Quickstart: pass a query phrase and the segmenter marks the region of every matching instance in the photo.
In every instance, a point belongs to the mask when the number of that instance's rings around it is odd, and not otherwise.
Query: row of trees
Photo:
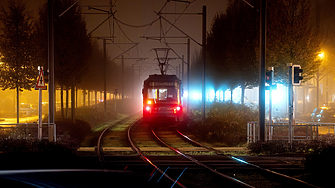
[[[244,89],[254,87],[258,85],[259,75],[259,40],[260,28],[259,19],[260,15],[259,8],[259,0],[255,0],[247,1],[255,7],[253,8],[241,0],[229,0],[226,13],[217,13],[212,22],[211,28],[207,35],[207,78],[213,82],[216,90],[224,85],[232,91],[235,87],[240,86],[242,89],[242,104],[244,97]],[[311,24],[311,5],[309,1],[301,0],[279,0],[277,1],[267,1],[267,18],[266,57],[266,67],[275,67],[275,81],[278,83],[287,83],[288,76],[287,72],[287,63],[300,64],[304,71],[303,75],[305,82],[313,77],[321,63],[317,56],[321,51],[320,47],[322,39],[316,27]],[[200,57],[194,59],[202,59]]]
[[[32,18],[32,12],[26,11],[26,4],[20,1],[9,0],[8,8],[1,7],[0,20],[2,26],[0,29],[0,52],[3,57],[0,69],[0,85],[3,90],[8,89],[16,89],[18,94],[23,89],[31,90],[36,82],[38,75],[37,66],[44,66],[46,71],[48,67],[48,14],[47,3],[40,7],[38,13],[38,18]],[[76,4],[74,0],[62,0],[58,1],[53,1],[54,30],[55,70],[55,84],[59,88],[74,92],[76,87],[81,89],[103,91],[103,80],[101,72],[104,71],[102,50],[99,48],[98,41],[93,40],[87,34],[86,23],[81,14],[82,11],[79,4]],[[107,88],[110,92],[120,85],[117,79],[110,79],[108,83]],[[110,78],[111,76],[109,73],[122,71],[114,71],[121,68],[117,66],[112,62],[108,61],[107,71]],[[75,102],[74,93],[72,93],[72,101]],[[75,4],[71,9],[67,10],[72,4]],[[58,16],[65,11],[66,11],[62,16]],[[68,103],[68,95],[66,95]]]

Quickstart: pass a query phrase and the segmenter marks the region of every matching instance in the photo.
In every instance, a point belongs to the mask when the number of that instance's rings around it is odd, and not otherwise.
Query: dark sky
[[[133,25],[143,25],[151,22],[157,17],[155,13],[162,9],[162,12],[169,13],[179,13],[184,11],[186,13],[201,13],[204,4],[207,8],[207,32],[209,29],[213,18],[216,13],[225,11],[228,0],[190,0],[191,4],[185,9],[187,5],[186,3],[172,1],[168,2],[165,0],[112,0],[115,5],[112,10],[116,12],[116,18],[123,22]],[[148,58],[145,62],[140,62],[144,67],[157,62],[153,59],[156,57],[154,51],[151,51],[152,48],[157,48],[166,47],[163,42],[150,40],[141,37],[159,36],[160,22],[158,21],[149,27],[137,28],[128,27],[119,23],[121,27],[114,21],[114,34],[115,38],[114,42],[119,44],[107,44],[107,50],[112,59],[119,55],[123,51],[132,47],[132,44],[122,44],[124,43],[139,42],[141,43],[123,56],[129,58],[139,57]],[[182,15],[176,22],[176,26],[199,43],[201,43],[202,23],[202,15]],[[88,10],[88,5],[99,9],[109,10],[110,0],[80,0],[79,2],[82,7],[83,13],[103,13],[102,11]],[[84,16],[87,22],[87,28],[89,33],[107,18],[108,14],[85,14]],[[92,33],[93,37],[113,36],[113,21],[112,18]],[[171,44],[174,43],[186,43],[186,39],[166,39],[170,45],[180,56],[184,55],[186,60],[186,44]],[[47,0],[30,0],[23,2],[27,2],[27,10],[34,10],[34,16],[37,16],[37,8]],[[176,36],[180,37],[185,35],[173,28],[170,29],[171,25],[162,20],[161,28],[165,31],[171,29],[166,36]],[[179,15],[162,15],[173,23],[177,19]],[[194,51],[200,49],[198,44],[191,42],[191,56]],[[7,6],[7,0],[0,0],[0,6]],[[125,63],[130,65],[136,62],[135,60],[126,60]],[[180,62],[176,60],[170,63],[176,66]],[[178,57],[171,52],[169,57]],[[102,39],[98,42],[102,45]],[[121,62],[121,60],[116,60],[116,62]],[[159,67],[154,65],[154,68]]]
[[[203,5],[206,5],[207,9],[207,30],[209,30],[211,22],[215,14],[220,11],[224,12],[226,8],[227,0],[197,0],[193,2],[186,8],[187,4],[179,2],[168,2],[164,8],[162,9],[167,0],[119,0],[115,2],[117,7],[113,7],[113,11],[116,11],[116,18],[121,21],[133,25],[143,25],[151,22],[157,17],[154,11],[158,12],[161,8],[164,13],[180,13],[185,10],[185,13],[201,13]],[[152,63],[157,63],[154,59],[156,57],[154,51],[151,51],[152,48],[157,48],[166,47],[163,42],[145,39],[140,37],[145,37],[158,36],[160,29],[160,23],[159,21],[148,27],[138,28],[134,28],[123,25],[120,22],[120,27],[114,22],[115,43],[141,42],[139,46],[134,48],[124,55],[124,57],[144,57],[149,59],[145,60],[146,65],[141,62],[143,66],[147,66]],[[176,26],[199,43],[201,43],[202,25],[202,15],[182,15],[176,23]],[[91,31],[105,19],[106,19],[107,15],[85,15],[88,30]],[[113,25],[112,18],[109,23],[107,22],[93,33],[92,36],[112,36]],[[113,44],[109,44],[107,48],[112,59],[123,52],[119,49],[121,48],[125,50],[131,47],[131,44],[120,44],[117,46]],[[107,0],[91,3],[91,0],[81,0],[81,5],[89,5],[94,6],[100,9],[108,10],[110,7],[99,7],[99,5],[109,5],[109,1]],[[170,47],[174,49],[180,56],[184,55],[186,60],[186,44],[171,44]],[[166,36],[186,36],[174,28],[172,28]],[[162,15],[172,23],[177,19],[179,15]],[[186,39],[166,39],[170,43],[186,43]],[[191,53],[199,49],[199,45],[191,41]],[[168,30],[171,26],[168,22],[162,21],[162,27],[164,31]],[[88,13],[98,12],[99,11],[89,10],[87,7],[83,6],[83,12]],[[176,60],[169,63],[175,66],[180,62]],[[171,52],[169,57],[178,57]],[[135,63],[135,60],[127,60],[128,63]],[[158,69],[158,66],[153,67]]]

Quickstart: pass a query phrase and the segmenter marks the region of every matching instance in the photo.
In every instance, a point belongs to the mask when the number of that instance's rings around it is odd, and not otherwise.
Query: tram
[[[178,79],[176,75],[160,75],[154,74],[156,75],[150,75],[144,82],[142,91],[143,99],[143,120],[149,123],[152,122],[157,122],[157,123],[161,122],[172,121],[177,122],[182,121],[183,116],[182,95],[182,83],[180,79]]]

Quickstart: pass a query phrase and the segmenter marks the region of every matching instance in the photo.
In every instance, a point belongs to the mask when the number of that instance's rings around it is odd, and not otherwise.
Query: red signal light
[[[178,106],[176,107],[177,111],[181,110],[180,106]]]
[[[148,106],[145,108],[147,111],[150,111],[151,108]]]

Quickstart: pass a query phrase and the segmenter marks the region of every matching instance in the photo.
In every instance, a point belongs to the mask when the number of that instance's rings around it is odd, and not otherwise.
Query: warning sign
[[[40,67],[40,71],[39,75],[35,88],[38,89],[46,89],[45,82],[44,78],[43,69],[44,68]]]

